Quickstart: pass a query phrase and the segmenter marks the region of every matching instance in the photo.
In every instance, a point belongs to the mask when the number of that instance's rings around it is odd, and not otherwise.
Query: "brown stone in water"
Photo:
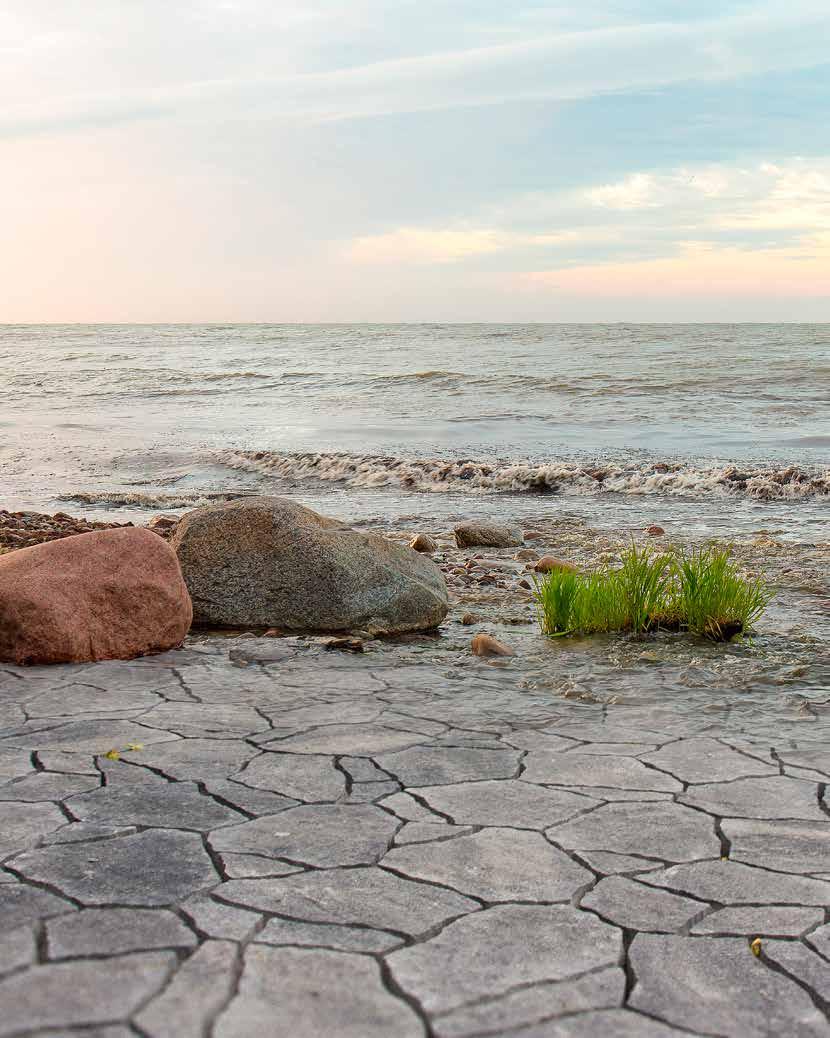
[[[665,530],[658,525],[654,524],[648,526],[645,532],[650,536],[662,536],[665,534]]]
[[[485,633],[481,633],[474,636],[471,642],[471,649],[474,655],[485,657],[499,656],[504,657],[514,656],[515,654],[512,649],[492,636]]]
[[[438,547],[437,543],[430,535],[421,533],[412,538],[409,544],[410,548],[422,553],[430,554],[436,551]]]
[[[544,573],[548,573],[557,570],[563,570],[571,572],[577,572],[578,568],[572,564],[552,556],[544,556],[536,563],[534,568],[537,572]]]
[[[173,550],[148,529],[122,528],[75,535],[11,552],[0,557],[0,660],[21,664],[88,662],[107,659],[127,659],[172,648],[182,643],[192,620],[192,604]]]
[[[460,622],[464,625],[473,625],[481,621],[481,617],[477,614],[470,612],[466,612],[461,618]]]

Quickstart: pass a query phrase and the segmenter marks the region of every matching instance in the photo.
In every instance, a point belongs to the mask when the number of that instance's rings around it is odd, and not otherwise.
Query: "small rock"
[[[543,535],[540,531],[532,530],[525,530],[523,534],[524,538],[526,541],[539,539],[543,537]]]
[[[557,570],[562,570],[572,572],[577,572],[578,568],[572,564],[552,556],[544,556],[535,564],[534,568],[537,572],[544,573],[548,573]]]
[[[271,627],[264,631],[262,636],[272,638],[281,637],[285,636],[286,632],[278,628]]]
[[[423,553],[430,554],[436,551],[438,547],[437,543],[430,535],[421,533],[415,536],[409,543],[409,547],[419,552]]]
[[[523,534],[519,527],[475,522],[466,522],[458,525],[454,528],[456,543],[460,548],[472,547],[477,546],[499,548],[518,547],[523,544]]]
[[[646,528],[645,532],[650,536],[662,536],[665,534],[665,530],[661,526],[653,524]]]
[[[512,649],[492,636],[484,633],[481,633],[474,636],[471,642],[471,649],[474,655],[481,656],[514,656],[515,654]]]
[[[525,579],[523,579],[518,582],[518,586],[528,590],[532,590],[532,585]]]
[[[539,557],[537,552],[533,549],[527,548],[523,548],[514,555],[515,560],[526,562],[531,561],[536,561]],[[524,537],[528,537],[526,533]]]
[[[333,651],[345,651],[357,653],[364,653],[364,644],[362,640],[358,638],[337,638],[332,639],[325,643],[325,649]]]
[[[152,517],[147,524],[147,528],[162,536],[166,536],[175,528],[179,521],[179,517],[171,515],[161,514]]]
[[[472,625],[477,623],[481,621],[481,617],[479,615],[472,612],[466,612],[461,618],[460,622],[464,625]]]

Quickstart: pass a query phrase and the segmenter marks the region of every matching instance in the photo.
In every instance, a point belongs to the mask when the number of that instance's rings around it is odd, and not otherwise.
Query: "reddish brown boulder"
[[[174,552],[165,541],[145,528],[119,528],[82,534],[29,547],[0,556],[0,660],[21,664],[84,662],[108,659],[128,659],[180,645],[190,626],[193,607]]]

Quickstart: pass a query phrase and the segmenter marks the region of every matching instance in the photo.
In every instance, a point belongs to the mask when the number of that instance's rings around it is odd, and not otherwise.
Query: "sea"
[[[180,513],[203,503],[251,494],[285,494],[342,519],[378,522],[397,517],[436,517],[568,515],[601,527],[637,528],[654,522],[677,533],[722,536],[763,530],[782,539],[816,542],[830,538],[830,324],[719,324],[85,325],[0,325],[0,509],[69,513],[119,521],[141,521],[158,512]]]

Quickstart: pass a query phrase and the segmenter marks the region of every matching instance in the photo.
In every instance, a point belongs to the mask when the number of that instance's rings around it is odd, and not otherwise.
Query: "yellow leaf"
[[[104,755],[106,759],[113,760],[119,760],[120,756],[119,752],[115,749],[111,749]]]
[[[760,938],[757,937],[751,942],[750,947],[752,952],[756,957],[760,957],[762,946],[762,942]]]
[[[139,743],[131,743],[126,747],[127,751],[139,751],[144,748],[143,744]]]

